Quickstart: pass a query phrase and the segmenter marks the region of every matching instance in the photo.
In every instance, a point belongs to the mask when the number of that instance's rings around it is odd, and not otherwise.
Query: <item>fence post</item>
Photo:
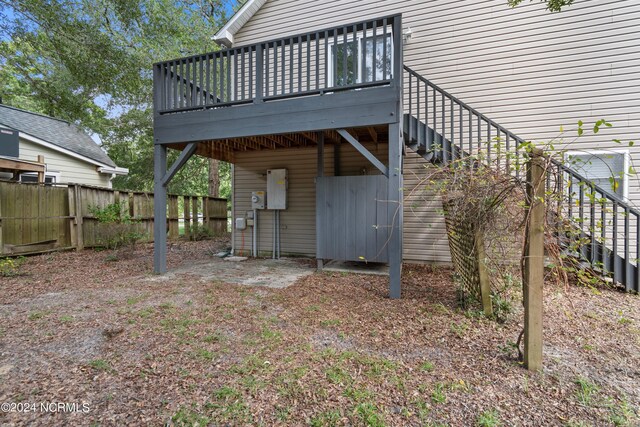
[[[2,200],[0,196],[0,254],[3,254],[4,252],[4,248],[2,228]]]
[[[477,259],[478,271],[479,275],[480,293],[484,314],[488,317],[493,315],[491,296],[491,284],[486,264],[487,257],[485,248],[483,231],[476,229],[475,232],[475,240]]]
[[[545,169],[543,153],[541,149],[534,149],[529,160],[527,170],[527,200],[528,204],[527,213],[528,220],[526,226],[525,246],[524,275],[523,285],[524,289],[524,364],[527,369],[534,371],[542,369],[543,347],[543,294],[544,272],[544,228],[545,206],[544,198],[545,192]]]
[[[205,196],[202,197],[203,203],[203,225],[213,233],[212,225],[210,216],[209,205],[209,197]]]
[[[170,195],[172,196],[168,196],[169,223],[169,239],[177,240],[179,236],[179,223],[178,200],[178,196]]]
[[[43,172],[38,172],[37,177],[38,175],[38,183],[40,184],[44,184],[45,182],[45,171],[41,171]],[[44,164],[45,162],[44,156],[42,155],[38,155],[37,158],[37,162],[41,164]]]
[[[190,221],[191,221],[190,208],[190,197],[188,196],[184,196],[184,235],[187,240],[190,240],[190,230],[191,226]]]
[[[192,230],[195,238],[196,233],[195,229],[196,230],[198,226],[198,198],[199,197],[196,196],[192,197],[192,212],[193,226]]]

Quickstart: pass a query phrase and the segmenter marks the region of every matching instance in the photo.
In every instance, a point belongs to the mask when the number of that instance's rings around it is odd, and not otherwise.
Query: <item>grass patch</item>
[[[312,417],[309,421],[309,425],[312,427],[316,427],[333,426],[337,425],[342,417],[342,413],[339,409],[335,409],[320,413]]]
[[[204,337],[203,338],[203,342],[208,343],[218,343],[223,342],[225,338],[223,334],[221,332],[217,331],[212,334],[209,334]]]
[[[242,395],[238,390],[228,386],[224,386],[214,392],[212,396],[216,401],[207,403],[205,407],[213,412],[212,417],[216,422],[225,421],[229,422],[233,425],[251,423],[252,417],[248,407],[246,404]]]
[[[425,372],[431,372],[434,370],[434,366],[432,362],[428,361],[424,361],[420,366],[420,369]]]
[[[207,361],[213,361],[215,357],[215,353],[205,349],[199,348],[194,353],[195,357]]]
[[[338,326],[342,323],[341,322],[339,319],[328,319],[320,322],[320,324],[322,327],[326,327],[326,328]]]
[[[487,411],[485,411],[478,415],[476,422],[477,427],[498,427],[502,425],[499,416],[498,412],[494,409]]]
[[[108,361],[107,361],[103,359],[95,359],[89,362],[89,366],[97,370],[110,372],[112,369]]]
[[[370,401],[373,397],[373,393],[366,389],[357,388],[353,387],[349,387],[343,392],[343,396],[347,397],[355,402],[361,402]]]
[[[439,404],[445,403],[446,402],[446,398],[445,385],[442,383],[436,383],[435,387],[431,395],[431,399],[434,403]]]
[[[356,406],[354,410],[355,415],[366,425],[370,427],[384,427],[385,425],[383,416],[379,412],[378,408],[374,405],[370,403],[361,403]]]
[[[28,320],[33,321],[35,321],[41,319],[45,317],[47,313],[43,311],[33,311],[35,312],[30,312],[27,317],[28,317]]]
[[[575,382],[578,386],[577,394],[577,398],[580,403],[586,406],[590,406],[593,402],[593,398],[599,391],[599,387],[592,382],[587,379],[583,377],[578,377]]]
[[[341,367],[337,366],[332,366],[325,370],[326,377],[331,383],[344,385],[351,384],[353,380],[350,374],[346,370]]]
[[[134,305],[144,300],[145,296],[143,295],[138,295],[140,296],[131,297],[127,298],[126,301],[127,305]]]
[[[282,338],[282,334],[278,331],[274,331],[266,327],[264,327],[260,333],[260,337],[265,341],[275,343],[280,342]]]
[[[205,426],[210,424],[212,420],[208,417],[198,413],[190,409],[186,408],[180,408],[174,415],[171,419],[174,425],[178,427]]]

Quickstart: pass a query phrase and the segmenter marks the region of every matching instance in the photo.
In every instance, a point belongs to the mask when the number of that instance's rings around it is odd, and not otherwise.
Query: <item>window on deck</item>
[[[341,42],[331,46],[330,63],[331,76],[330,81],[337,87],[392,79],[393,62],[393,52],[391,34],[382,35],[359,37],[354,41]]]

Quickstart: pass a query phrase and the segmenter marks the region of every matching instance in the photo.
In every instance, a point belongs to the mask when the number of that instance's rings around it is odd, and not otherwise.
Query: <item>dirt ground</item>
[[[248,286],[218,268],[223,262],[212,257],[227,241],[172,244],[168,259],[172,274],[162,279],[152,275],[152,247],[144,246],[129,254],[90,251],[47,254],[26,259],[17,277],[0,277],[0,403],[14,404],[0,412],[0,425],[118,425],[225,425],[516,426],[574,426],[637,425],[640,400],[640,297],[610,290],[548,284],[545,299],[545,370],[530,374],[519,365],[514,343],[521,329],[522,309],[512,302],[512,312],[504,324],[484,318],[475,310],[459,309],[450,269],[421,266],[405,266],[402,300],[387,299],[387,277],[341,273],[315,273],[293,277],[291,287],[274,288],[268,275]],[[309,269],[313,263],[296,259],[291,268]],[[252,276],[263,274],[257,262]],[[270,272],[277,277],[277,265]]]

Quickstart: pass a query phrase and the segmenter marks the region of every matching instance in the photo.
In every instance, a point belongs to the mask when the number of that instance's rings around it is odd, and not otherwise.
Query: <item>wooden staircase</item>
[[[610,193],[566,165],[552,158],[548,173],[547,192],[562,195],[548,202],[555,204],[553,220],[556,224],[558,242],[567,255],[574,257],[582,267],[586,267],[630,291],[640,292],[640,272],[638,259],[640,255],[640,212],[616,195]],[[514,175],[517,180],[525,174],[524,168],[528,155],[523,148],[524,140],[431,82],[408,67],[404,65],[405,110],[403,128],[405,145],[431,163],[444,165],[482,152],[481,162]],[[570,189],[566,183],[571,183]]]

